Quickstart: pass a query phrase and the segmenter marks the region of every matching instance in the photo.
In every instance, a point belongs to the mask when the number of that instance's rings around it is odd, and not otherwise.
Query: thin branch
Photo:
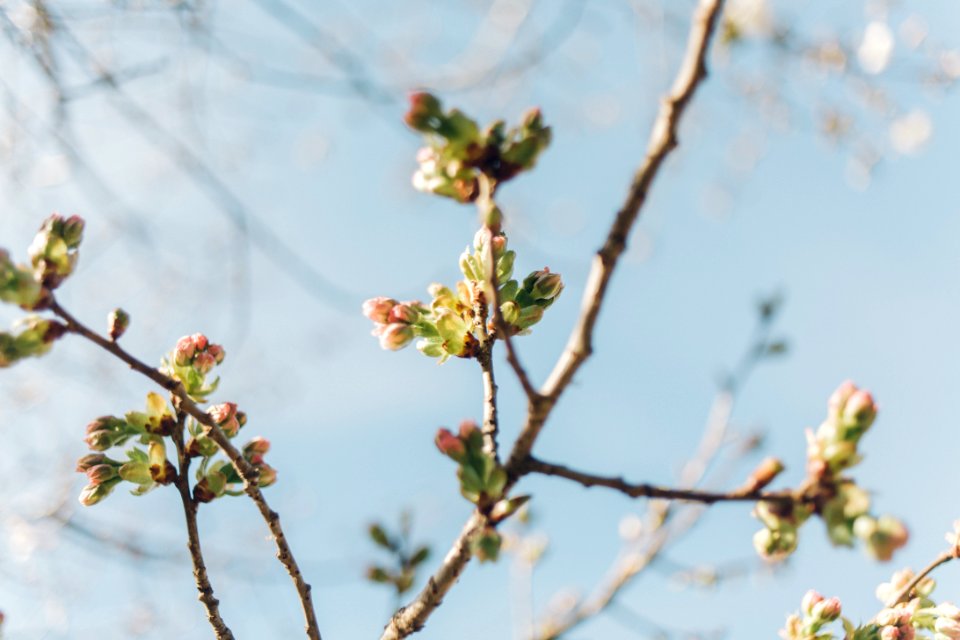
[[[887,604],[888,607],[892,607],[900,603],[908,601],[912,592],[922,580],[940,566],[956,559],[960,558],[960,546],[954,546],[954,547],[940,554],[922,570],[890,600]]]
[[[652,130],[645,158],[634,177],[625,202],[617,214],[603,246],[595,256],[584,293],[580,317],[561,356],[541,390],[547,400],[533,406],[508,462],[508,469],[518,468],[530,453],[549,412],[581,366],[593,351],[592,338],[594,329],[611,277],[621,255],[625,251],[628,237],[646,200],[650,188],[665,160],[678,143],[677,134],[679,123],[698,86],[706,77],[706,58],[724,0],[700,0],[693,18],[684,58],[669,94],[663,101]]]
[[[89,329],[53,300],[50,306],[51,311],[65,321],[68,331],[83,337],[118,358],[135,371],[147,377],[177,397],[181,411],[191,416],[206,427],[209,436],[231,461],[244,483],[244,490],[256,505],[272,534],[277,550],[277,558],[283,564],[295,585],[304,615],[307,636],[312,640],[320,640],[320,634],[312,601],[310,585],[306,583],[283,532],[278,514],[270,508],[258,486],[258,470],[248,462],[209,415],[199,407],[187,393],[180,382],[167,376],[134,357],[116,343]]]
[[[484,451],[493,455],[499,464],[498,444],[497,440],[498,430],[497,385],[495,381],[492,357],[492,348],[495,343],[491,340],[477,353],[477,359],[481,367],[483,386],[483,417],[482,432],[484,440]]]
[[[553,406],[591,350],[591,336],[610,278],[619,258],[626,246],[626,239],[645,201],[647,193],[664,160],[677,145],[676,130],[681,117],[700,82],[706,77],[705,58],[724,0],[700,0],[692,25],[687,49],[670,93],[663,103],[652,132],[646,157],[634,179],[625,203],[617,215],[604,246],[597,255],[589,278],[580,319],[572,334],[567,347],[544,386],[542,394],[530,400],[526,422],[514,446],[506,466],[509,479],[506,491],[519,479],[519,470],[530,454],[535,441]],[[446,592],[450,589],[470,559],[469,538],[486,523],[483,515],[475,512],[453,545],[440,568],[410,604],[396,613],[386,628],[380,640],[398,640],[421,629]]]
[[[175,445],[178,463],[178,472],[175,482],[181,498],[188,536],[188,548],[193,566],[193,572],[198,592],[198,598],[206,610],[207,617],[219,640],[234,640],[234,635],[222,619],[219,609],[219,601],[215,596],[208,575],[202,552],[197,522],[198,505],[191,495],[189,475],[191,461],[185,450],[184,441],[184,431],[187,414],[177,409],[177,425],[171,437]]]
[[[587,487],[604,487],[618,491],[632,498],[654,498],[711,504],[719,502],[751,502],[762,501],[784,503],[791,503],[806,499],[801,495],[795,495],[789,491],[781,491],[771,492],[736,490],[728,492],[719,492],[682,488],[665,488],[646,483],[632,484],[627,482],[621,477],[609,477],[580,472],[565,466],[546,462],[530,457],[523,468],[523,473],[536,473],[568,479]]]

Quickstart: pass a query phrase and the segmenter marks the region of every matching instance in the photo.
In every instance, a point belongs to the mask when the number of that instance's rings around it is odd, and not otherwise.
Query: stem
[[[186,454],[184,444],[184,430],[187,414],[177,410],[177,426],[172,435],[172,439],[176,447],[178,463],[178,474],[175,482],[180,494],[184,512],[188,536],[188,548],[193,565],[193,572],[198,592],[198,598],[206,610],[208,620],[213,628],[218,640],[233,640],[234,636],[222,618],[219,611],[219,602],[210,583],[201,547],[197,523],[198,504],[191,497],[189,475],[191,460]]]
[[[208,414],[200,408],[186,392],[181,383],[139,360],[127,352],[116,343],[89,329],[63,308],[53,299],[49,309],[66,323],[67,330],[90,341],[127,364],[133,370],[147,377],[174,395],[178,400],[180,411],[190,415],[207,428],[208,435],[231,461],[244,483],[244,491],[254,502],[271,532],[277,549],[277,558],[286,569],[295,585],[304,615],[306,635],[312,640],[321,640],[311,595],[311,587],[304,579],[283,532],[278,514],[270,508],[257,484],[258,472],[242,455]]]
[[[580,484],[588,488],[596,486],[609,488],[620,492],[632,498],[655,498],[712,504],[719,502],[753,502],[760,501],[790,503],[804,500],[803,496],[798,496],[789,491],[768,492],[736,490],[729,492],[716,492],[694,489],[660,487],[646,483],[632,484],[619,477],[606,477],[577,471],[565,466],[546,462],[530,457],[522,470],[523,474],[536,473],[564,478]]]
[[[498,441],[497,443],[498,429],[497,386],[495,380],[492,359],[492,349],[494,342],[490,341],[487,346],[480,350],[477,355],[477,359],[481,367],[483,386],[483,417],[482,432],[484,440],[484,452],[493,455],[499,466]]]
[[[960,547],[956,546],[948,550],[943,552],[939,555],[922,570],[888,602],[887,607],[892,607],[900,603],[908,601],[910,595],[920,582],[931,573],[940,566],[960,557]]]

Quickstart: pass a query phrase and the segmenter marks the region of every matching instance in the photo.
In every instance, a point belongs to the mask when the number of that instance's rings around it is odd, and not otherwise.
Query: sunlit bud
[[[398,304],[396,300],[385,297],[377,297],[366,300],[362,306],[362,312],[365,317],[376,323],[384,324],[388,323],[388,316],[392,308]]]
[[[84,219],[77,215],[73,215],[62,222],[62,236],[67,246],[72,249],[78,247],[82,240],[82,236],[85,224]]]
[[[100,464],[91,467],[85,471],[91,485],[98,485],[117,477],[117,470],[113,465],[107,464]]]
[[[222,363],[225,357],[225,352],[224,348],[220,345],[216,344],[209,344],[207,347],[206,352],[212,356],[218,365]]]
[[[445,428],[438,429],[435,439],[435,443],[440,452],[457,461],[461,461],[465,455],[466,449],[462,440]]]
[[[823,601],[825,598],[816,591],[811,589],[804,596],[801,602],[801,610],[805,615],[810,616],[812,615],[813,607]]]
[[[516,303],[512,301],[502,303],[500,308],[501,314],[505,322],[509,324],[516,324],[520,316],[520,308]]]
[[[85,473],[91,468],[106,463],[107,457],[101,453],[95,453],[91,454],[88,454],[80,458],[77,462],[76,471]]]
[[[206,349],[208,345],[208,339],[204,334],[200,333],[195,333],[191,337],[196,348],[199,351]]]
[[[91,506],[99,502],[109,495],[115,486],[120,482],[120,478],[116,478],[96,485],[92,484],[85,486],[79,497],[80,503],[85,506]]]
[[[869,392],[862,390],[858,390],[851,395],[844,407],[842,417],[845,422],[859,425],[862,430],[866,430],[872,423],[876,417],[877,409],[876,405],[872,396]]]
[[[508,251],[498,258],[497,263],[497,270],[496,274],[498,283],[503,283],[508,280],[509,280],[513,273],[514,264],[516,256],[516,252],[512,251]]]
[[[388,323],[396,323],[413,324],[420,318],[420,312],[410,303],[398,303],[390,311],[388,315]]]
[[[482,435],[480,429],[476,422],[469,420],[464,420],[459,427],[459,436],[462,440],[467,441],[474,439],[479,435]]]
[[[270,441],[260,436],[256,436],[243,446],[243,456],[249,460],[254,455],[264,456],[270,449]]]
[[[261,487],[267,487],[276,483],[277,477],[277,473],[274,468],[264,463],[258,467],[259,473],[257,484]]]
[[[175,349],[175,363],[179,366],[185,366],[191,362],[197,349],[192,336],[184,336],[178,340]]]
[[[835,596],[821,601],[812,607],[811,617],[827,622],[835,621],[840,616],[842,607],[840,601]]]
[[[112,340],[116,341],[124,334],[128,327],[130,322],[130,317],[128,313],[121,309],[117,308],[111,312],[108,318],[108,332]]]
[[[549,267],[542,270],[533,272],[524,279],[523,286],[526,291],[530,292],[533,298],[539,300],[549,300],[558,296],[563,288],[562,280],[560,275],[555,273],[550,272]]]
[[[385,326],[379,336],[379,342],[382,349],[389,350],[399,350],[411,342],[415,336],[413,329],[409,324],[394,323]]]
[[[232,437],[237,434],[241,426],[237,416],[237,407],[235,403],[229,402],[215,405],[209,408],[207,412],[214,421],[223,431],[228,437]]]
[[[99,430],[88,433],[85,438],[85,441],[89,448],[94,451],[105,451],[113,446],[114,433],[106,430]]]
[[[848,400],[857,390],[856,386],[852,381],[848,380],[842,383],[831,395],[828,402],[828,406],[831,417],[838,418],[840,417]]]
[[[216,365],[216,358],[210,353],[205,351],[196,355],[193,365],[197,372],[204,376],[211,371]]]
[[[121,466],[118,472],[120,477],[124,480],[139,485],[151,485],[154,480],[151,470],[150,464],[146,462],[135,462],[131,461]]]

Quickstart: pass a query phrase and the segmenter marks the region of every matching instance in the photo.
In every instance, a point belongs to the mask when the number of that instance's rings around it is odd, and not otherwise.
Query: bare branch
[[[307,636],[312,640],[317,640],[321,638],[311,597],[311,587],[304,579],[283,532],[278,514],[270,508],[258,486],[258,471],[230,441],[213,419],[190,398],[179,381],[169,377],[132,356],[116,343],[89,329],[53,300],[50,306],[51,311],[65,321],[68,330],[87,339],[124,362],[133,370],[147,377],[174,395],[178,400],[180,410],[193,417],[208,429],[208,435],[228,457],[244,482],[244,490],[256,505],[272,534],[277,550],[277,558],[283,564],[294,583],[299,596],[304,616]]]
[[[685,54],[670,92],[663,101],[652,130],[645,159],[634,177],[626,200],[617,214],[603,246],[595,256],[583,297],[581,314],[564,351],[541,390],[547,400],[532,407],[528,420],[517,441],[507,465],[510,470],[519,467],[529,454],[551,409],[583,363],[592,352],[592,335],[612,274],[626,246],[629,234],[638,217],[651,186],[666,158],[677,145],[677,130],[681,119],[698,86],[706,77],[706,56],[723,4],[723,0],[700,0],[693,18]]]
[[[632,484],[627,482],[621,477],[609,477],[581,472],[565,466],[546,462],[530,457],[522,469],[523,473],[537,473],[564,478],[578,483],[586,487],[606,487],[620,492],[632,498],[644,497],[712,504],[719,502],[751,502],[762,501],[788,503],[805,500],[802,495],[795,495],[789,491],[780,491],[772,492],[736,490],[728,492],[719,492],[681,488],[665,488],[646,483]]]
[[[942,565],[956,559],[960,558],[960,546],[955,546],[950,549],[941,553],[923,569],[906,585],[887,603],[887,607],[892,607],[900,603],[908,601],[913,591],[921,581],[936,569]]]

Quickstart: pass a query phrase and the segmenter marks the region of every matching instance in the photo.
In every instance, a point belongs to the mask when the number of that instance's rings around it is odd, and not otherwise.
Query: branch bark
[[[540,392],[532,394],[528,391],[529,404],[526,422],[514,445],[506,466],[509,478],[507,491],[515,484],[539,434],[553,407],[579,368],[592,352],[592,333],[613,272],[626,246],[627,238],[646,200],[648,192],[664,161],[677,144],[677,129],[681,118],[701,81],[706,77],[706,58],[724,0],[700,0],[693,19],[685,53],[672,87],[662,104],[652,130],[645,158],[633,179],[626,200],[618,212],[604,244],[595,257],[584,294],[580,317],[561,356]],[[380,640],[397,640],[420,630],[470,560],[469,539],[485,522],[483,515],[475,512],[454,543],[444,562],[411,604],[397,612],[386,627]],[[494,304],[494,313],[499,314],[498,305]],[[522,370],[513,365],[519,376]]]
[[[960,558],[960,546],[953,546],[955,547],[941,553],[922,570],[887,603],[887,607],[892,607],[900,603],[908,601],[912,592],[920,582],[936,569],[942,565],[956,559]]]
[[[181,498],[188,536],[188,549],[193,566],[193,572],[198,592],[198,598],[205,608],[208,620],[213,628],[218,640],[234,640],[233,634],[222,618],[219,609],[219,602],[210,583],[201,547],[197,521],[198,503],[192,498],[189,477],[190,465],[191,461],[185,450],[184,441],[184,430],[187,415],[177,409],[177,426],[171,437],[176,448],[178,464],[178,474],[175,482]]]
[[[296,588],[303,612],[307,637],[313,640],[321,640],[311,595],[311,586],[305,581],[284,534],[278,514],[270,508],[258,485],[258,471],[242,455],[208,414],[200,408],[186,392],[180,382],[135,358],[116,343],[89,329],[53,300],[49,309],[66,323],[67,330],[88,340],[124,362],[132,369],[150,379],[174,395],[178,400],[180,410],[194,418],[207,428],[209,436],[231,461],[244,483],[244,490],[258,508],[274,539],[278,559],[288,572]]]

